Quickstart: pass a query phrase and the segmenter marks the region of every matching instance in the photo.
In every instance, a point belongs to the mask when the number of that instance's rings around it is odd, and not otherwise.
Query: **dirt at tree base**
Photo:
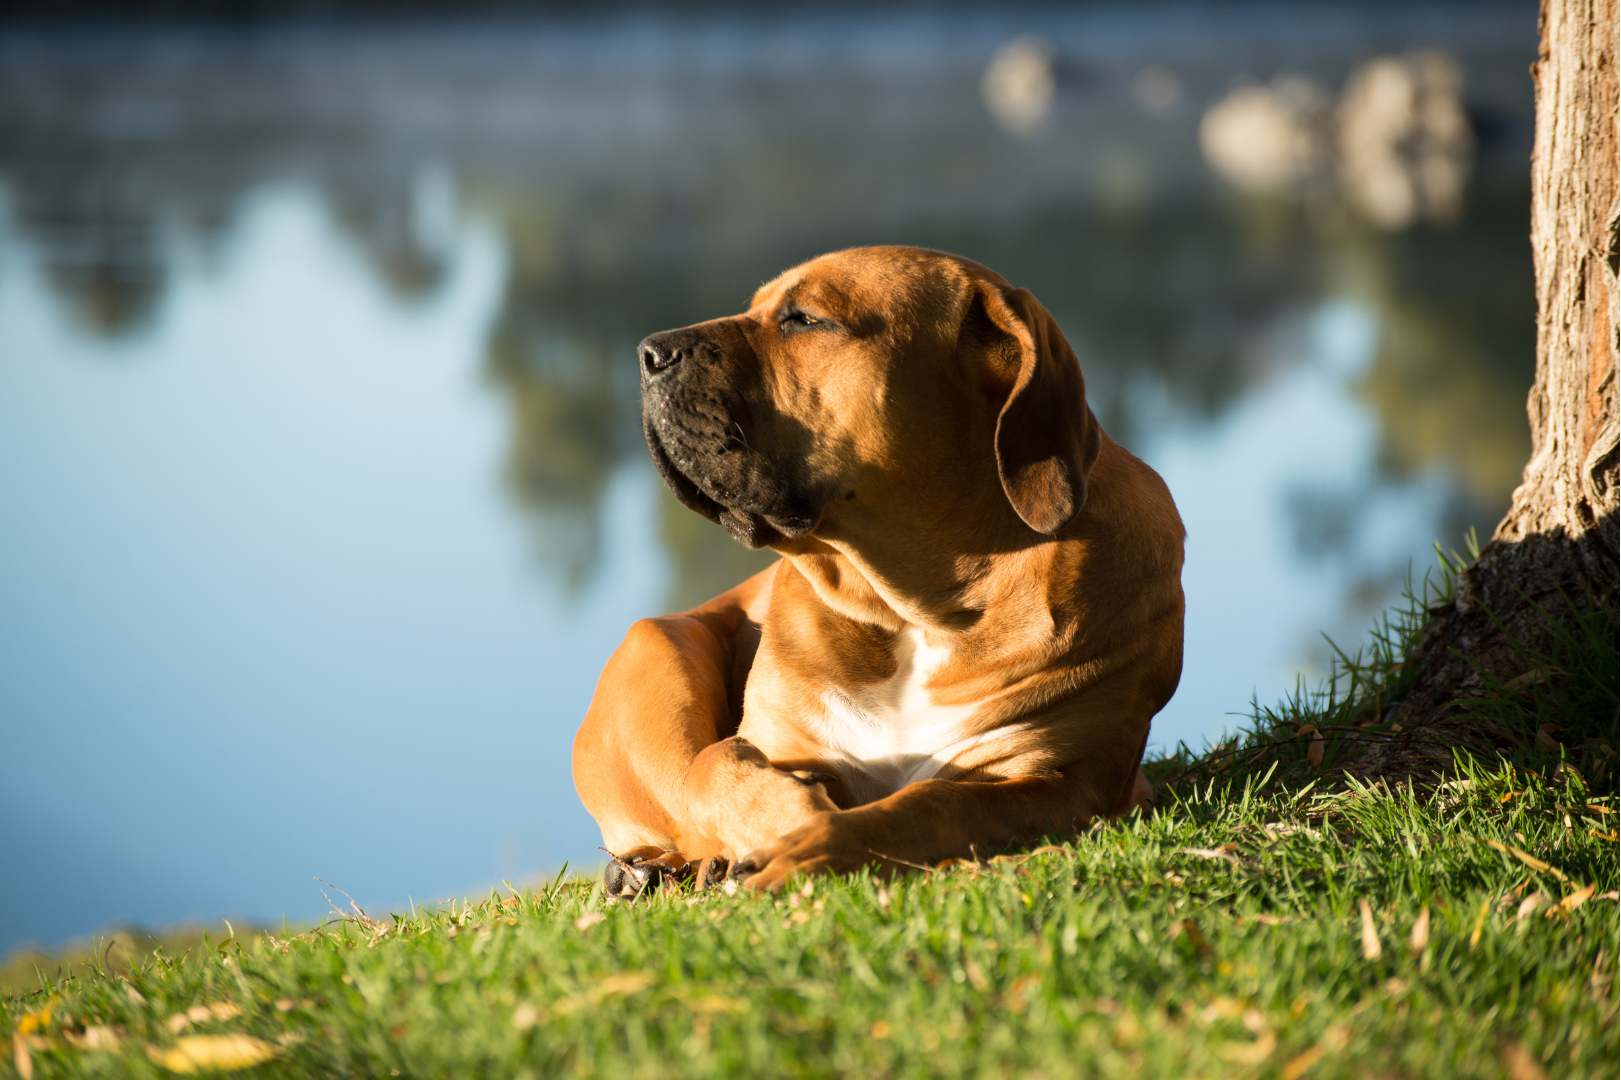
[[[1419,781],[1452,768],[1452,747],[1461,745],[1477,753],[1512,752],[1528,735],[1504,730],[1468,705],[1501,690],[1503,682],[1548,678],[1534,658],[1551,652],[1556,620],[1571,621],[1574,608],[1612,607],[1616,596],[1621,465],[1618,455],[1617,368],[1621,355],[1621,149],[1618,145],[1617,0],[1544,0],[1539,19],[1541,46],[1532,72],[1537,94],[1537,124],[1532,163],[1532,244],[1538,301],[1537,377],[1528,399],[1533,451],[1510,508],[1477,561],[1459,574],[1451,602],[1432,609],[1410,664],[1410,688],[1387,716],[1402,728],[1348,763],[1345,771],[1356,778]],[[1539,750],[1557,753],[1554,733],[1538,731]],[[1600,722],[1607,740],[1615,739],[1614,716]]]

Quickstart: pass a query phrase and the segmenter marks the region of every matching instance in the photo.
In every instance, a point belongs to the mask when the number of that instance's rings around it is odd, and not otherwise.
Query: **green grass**
[[[1546,676],[1494,685],[1474,709],[1511,736],[1507,759],[1457,754],[1451,779],[1426,786],[1367,786],[1335,778],[1374,734],[1388,733],[1424,605],[1450,590],[1454,562],[1382,622],[1363,651],[1342,655],[1328,684],[1260,709],[1234,740],[1149,764],[1162,792],[1155,810],[1045,848],[883,883],[866,875],[813,881],[782,898],[672,891],[632,904],[605,905],[592,881],[562,879],[547,888],[374,919],[357,914],[297,934],[175,940],[147,954],[95,946],[58,959],[14,958],[0,993],[0,1032],[13,1046],[0,1070],[26,1067],[35,1077],[160,1075],[210,1051],[261,1076],[932,1076],[1539,1077],[1615,1076],[1617,1057],[1617,806],[1614,771],[1616,653],[1613,604],[1587,604],[1547,653],[1526,656]],[[231,1045],[196,1039],[245,1035]]]
[[[1052,850],[882,883],[865,876],[815,880],[813,890],[780,898],[679,893],[607,908],[586,881],[381,921],[344,920],[284,940],[267,934],[159,957],[122,976],[82,968],[0,1005],[5,1032],[24,1026],[34,1075],[154,1075],[185,1035],[240,1031],[276,1050],[261,1075],[424,1076],[1012,1075],[1287,1076],[1614,1076],[1617,1053],[1614,798],[1597,801],[1569,772],[1558,785],[1506,765],[1492,770],[1463,761],[1463,778],[1436,799],[1382,789],[1290,792],[1214,786]],[[225,1002],[242,1013],[185,1024],[170,1017]],[[1361,904],[1367,903],[1378,956],[1364,942]],[[118,1048],[79,1050],[91,1029]],[[1570,911],[1558,902],[1592,885],[1596,893]],[[1415,948],[1414,925],[1429,910],[1428,941]],[[49,1022],[28,1021],[50,1003]]]
[[[1185,745],[1143,766],[1157,787],[1184,791],[1213,779],[1244,778],[1268,769],[1279,786],[1301,785],[1351,766],[1371,747],[1404,737],[1398,706],[1418,675],[1410,660],[1422,634],[1429,610],[1453,602],[1455,578],[1480,552],[1473,529],[1465,538],[1466,556],[1436,548],[1438,566],[1415,584],[1410,573],[1399,603],[1382,614],[1360,649],[1348,653],[1329,641],[1334,656],[1329,676],[1317,687],[1300,682],[1275,705],[1253,701],[1247,721],[1229,738],[1195,753]],[[1575,770],[1594,793],[1615,795],[1618,781],[1616,740],[1621,697],[1621,673],[1617,645],[1621,599],[1613,589],[1607,597],[1562,597],[1562,611],[1551,612],[1532,604],[1549,631],[1549,642],[1539,649],[1517,639],[1499,622],[1526,672],[1508,680],[1481,670],[1487,696],[1462,704],[1466,720],[1478,734],[1467,743],[1451,740],[1452,747],[1489,760],[1506,760],[1539,772]]]

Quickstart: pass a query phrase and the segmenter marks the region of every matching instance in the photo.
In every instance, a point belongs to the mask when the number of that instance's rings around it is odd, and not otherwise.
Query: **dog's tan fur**
[[[1079,365],[1054,320],[1030,294],[968,260],[913,248],[866,248],[819,257],[761,287],[746,313],[678,331],[708,366],[680,372],[677,390],[646,382],[650,444],[677,493],[748,542],[769,544],[783,559],[694,611],[636,623],[605,669],[573,750],[576,786],[610,850],[673,849],[691,860],[721,855],[751,887],[778,889],[791,873],[924,864],[1087,825],[1095,816],[1124,813],[1148,795],[1138,768],[1152,717],[1173,694],[1181,669],[1183,526],[1162,479],[1104,434],[1086,404]],[[812,507],[780,515],[727,494],[753,488],[792,494],[738,497]],[[724,446],[686,433],[725,426]],[[728,388],[746,385],[748,405],[728,404]]]

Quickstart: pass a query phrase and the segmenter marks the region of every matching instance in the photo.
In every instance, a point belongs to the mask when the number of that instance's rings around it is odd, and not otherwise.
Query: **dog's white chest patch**
[[[962,753],[987,740],[1010,734],[1006,729],[973,736],[969,722],[983,704],[936,705],[926,686],[936,671],[950,659],[950,649],[928,645],[921,630],[913,627],[902,634],[896,650],[896,670],[889,679],[848,691],[830,688],[821,695],[823,710],[821,739],[834,757],[842,758],[882,790],[873,797],[894,792],[912,782],[930,778]]]

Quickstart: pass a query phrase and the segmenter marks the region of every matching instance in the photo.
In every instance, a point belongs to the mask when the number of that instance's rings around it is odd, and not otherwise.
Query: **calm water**
[[[0,945],[60,939],[117,921],[310,918],[325,908],[313,874],[383,907],[598,859],[596,830],[573,796],[567,750],[602,664],[632,619],[695,604],[762,564],[662,491],[640,441],[633,344],[648,332],[738,310],[756,285],[802,257],[851,243],[906,242],[950,249],[988,263],[1051,307],[1081,355],[1094,405],[1108,430],[1166,476],[1189,528],[1187,668],[1153,738],[1199,744],[1326,663],[1321,631],[1352,641],[1432,542],[1496,522],[1528,452],[1523,409],[1534,346],[1526,206],[1535,5],[1497,8],[1135,10],[847,17],[836,25],[722,21],[0,35],[0,881]],[[1459,222],[1385,233],[1333,200],[1240,197],[1204,166],[1196,134],[1201,113],[1240,79],[1299,70],[1335,90],[1362,58],[1442,46],[1462,63],[1479,150]],[[979,99],[980,74],[999,44],[1030,31],[1052,43],[1058,79],[1050,115],[1028,139],[1001,131]],[[1139,74],[1151,64],[1173,74],[1176,92],[1143,105]]]

